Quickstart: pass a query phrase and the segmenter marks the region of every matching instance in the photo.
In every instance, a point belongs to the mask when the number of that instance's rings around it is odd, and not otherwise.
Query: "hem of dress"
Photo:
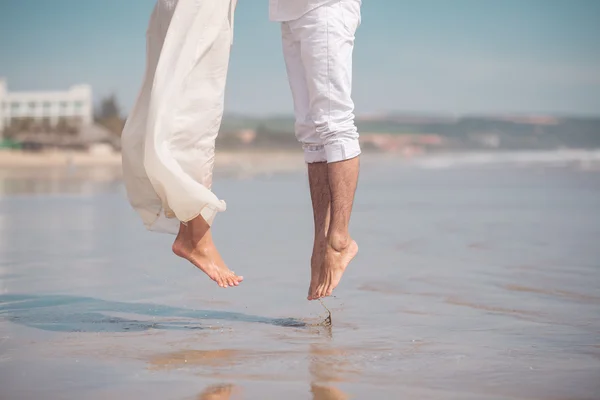
[[[142,218],[144,225],[148,231],[159,233],[178,235],[180,222],[186,224],[190,221],[199,216],[203,217],[210,227],[212,227],[215,218],[218,213],[226,210],[226,203],[221,199],[222,208],[213,205],[208,203],[201,207],[197,214],[184,220],[180,220],[177,217],[169,218],[165,215],[163,208],[157,213],[142,209],[135,209]]]
[[[215,218],[218,213],[226,211],[226,205],[225,201],[221,200],[220,201],[222,208],[220,209],[209,203],[205,204],[196,214],[191,217],[184,219],[178,220],[182,223],[186,224],[199,216],[203,217],[210,227],[211,226]],[[209,210],[209,214],[207,215],[203,212],[207,209]]]

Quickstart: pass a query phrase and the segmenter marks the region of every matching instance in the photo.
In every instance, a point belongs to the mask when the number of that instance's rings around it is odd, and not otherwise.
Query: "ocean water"
[[[102,170],[58,174],[49,181],[47,172],[2,171],[0,206],[0,399],[97,399],[116,398],[177,399],[311,399],[315,400],[366,399],[600,399],[600,174],[596,152],[443,156],[407,161],[365,158],[350,231],[361,248],[332,298],[323,301],[333,314],[331,327],[319,325],[327,314],[320,302],[306,302],[312,234],[312,220],[307,180],[303,171],[250,178],[218,177],[214,189],[228,203],[228,211],[216,217],[214,238],[229,266],[246,279],[238,288],[221,289],[190,265],[170,254],[171,236],[146,232],[127,203],[118,176]]]

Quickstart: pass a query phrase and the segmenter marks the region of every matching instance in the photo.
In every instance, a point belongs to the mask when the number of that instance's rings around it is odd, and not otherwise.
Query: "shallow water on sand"
[[[214,189],[228,204],[228,211],[217,217],[214,236],[230,268],[246,277],[240,288],[222,289],[169,252],[172,237],[145,232],[136,215],[130,210],[119,182],[111,179],[62,182],[49,191],[31,184],[15,188],[13,179],[0,200],[0,399],[101,399],[112,398],[181,399],[229,399],[271,399],[507,399],[597,399],[600,392],[600,188],[599,172],[538,164],[531,166],[473,167],[427,170],[386,161],[364,164],[351,230],[361,249],[335,294],[324,302],[333,312],[333,327],[315,326],[327,315],[319,303],[305,301],[309,274],[312,222],[306,179],[302,173],[242,180],[220,179]]]

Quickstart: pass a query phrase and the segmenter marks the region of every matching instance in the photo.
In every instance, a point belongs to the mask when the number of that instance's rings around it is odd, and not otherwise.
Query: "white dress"
[[[211,225],[217,212],[225,210],[226,206],[211,190],[216,138],[222,119],[226,78],[233,35],[233,16],[236,0],[158,0],[151,16],[147,33],[147,49],[146,70],[142,87],[122,134],[123,175],[129,201],[141,217],[148,230],[177,234],[179,221],[187,222],[200,215]]]

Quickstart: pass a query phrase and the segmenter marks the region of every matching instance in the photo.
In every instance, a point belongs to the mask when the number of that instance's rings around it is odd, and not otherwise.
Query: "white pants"
[[[282,23],[282,34],[283,50],[295,111],[295,131],[297,139],[302,143],[307,163],[324,162],[336,162],[354,158],[360,154],[357,129],[354,123],[354,104],[351,97],[352,81],[352,57],[355,35],[361,19],[361,0],[338,0],[319,7],[309,12],[298,19]]]

